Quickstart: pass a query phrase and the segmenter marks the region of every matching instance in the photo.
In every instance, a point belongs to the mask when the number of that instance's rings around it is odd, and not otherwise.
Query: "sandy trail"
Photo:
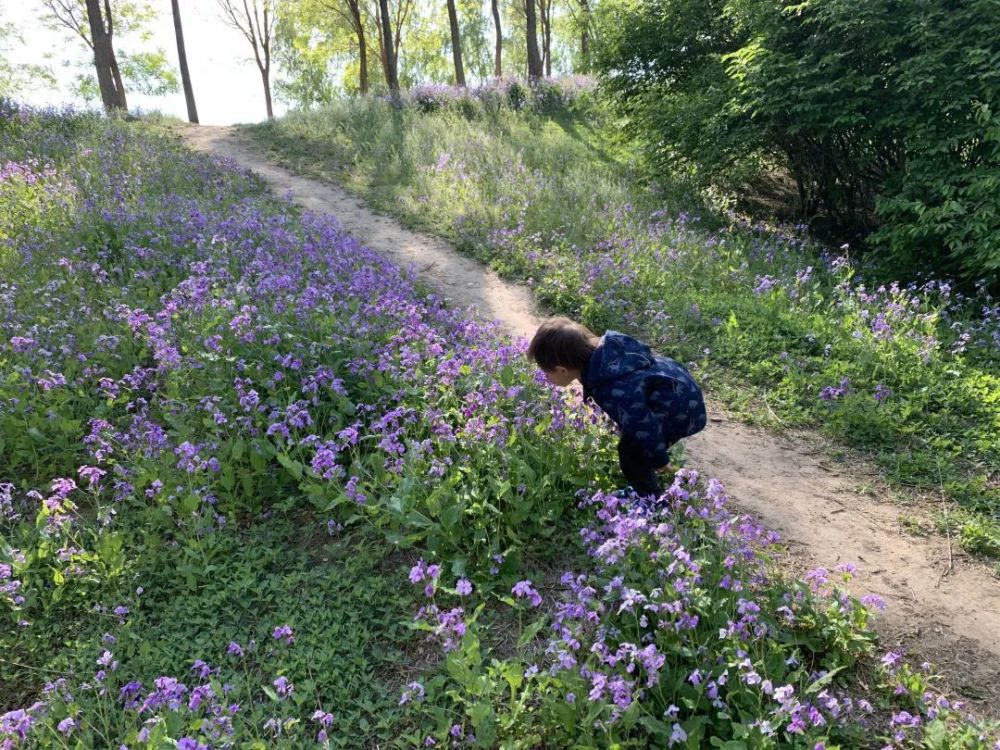
[[[903,645],[908,652],[934,662],[952,688],[992,713],[1000,713],[1000,582],[946,539],[903,536],[900,506],[869,497],[857,488],[877,473],[858,464],[834,463],[817,437],[805,434],[773,434],[726,420],[713,404],[713,420],[705,431],[688,442],[688,465],[723,482],[737,505],[780,533],[791,554],[789,561],[796,573],[813,566],[832,568],[845,561],[858,565],[859,573],[852,587],[857,594],[874,593],[886,600],[886,611],[875,619],[885,645]],[[311,211],[336,215],[345,230],[404,267],[414,267],[420,279],[462,308],[474,308],[487,318],[498,319],[513,336],[531,335],[542,316],[526,288],[506,281],[441,240],[407,230],[395,220],[372,212],[363,201],[336,186],[297,176],[274,164],[231,128],[187,127],[182,134],[193,147],[232,159],[262,176],[279,195],[291,190],[294,202]]]

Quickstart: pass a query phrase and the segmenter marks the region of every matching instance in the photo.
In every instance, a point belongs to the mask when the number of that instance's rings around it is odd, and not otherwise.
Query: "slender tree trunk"
[[[113,40],[114,32],[114,22],[110,2],[110,0],[104,0],[105,17],[107,30],[108,47],[110,54],[112,72],[115,82],[118,95],[118,102],[121,109],[127,111],[127,105],[125,89],[122,79],[114,50]]]
[[[580,39],[581,47],[581,72],[585,73],[589,73],[591,69],[590,56],[590,13],[589,0],[579,0],[581,10],[583,18],[582,22]]]
[[[382,16],[381,9],[377,1],[374,6],[375,8],[375,18],[377,33],[379,60],[382,67],[383,77],[388,83],[388,64],[386,54],[386,48],[382,25]]]
[[[110,58],[110,66],[117,94],[117,107],[123,110],[127,111],[127,105],[125,89],[115,54],[113,41],[114,33],[114,21],[110,4],[110,0],[104,0],[104,19],[106,30],[107,45]]]
[[[359,63],[360,67],[359,76],[359,84],[361,93],[364,94],[368,92],[369,86],[367,60],[367,43],[360,5],[357,0],[349,0],[348,4],[353,27],[357,37],[359,49]]]
[[[261,70],[262,79],[265,92],[266,110],[268,120],[273,120],[274,118],[270,80],[270,70],[269,65]]]
[[[535,0],[525,0],[528,71],[528,77],[531,82],[543,77],[543,66],[538,47]]]
[[[119,91],[115,73],[117,66],[114,60],[112,42],[112,38],[105,24],[99,0],[86,0],[86,6],[94,52],[95,67],[104,107],[109,112],[115,109],[126,109],[124,91]]]
[[[543,42],[543,55],[545,63],[545,73],[547,77],[551,77],[552,73],[551,44],[551,14],[552,0],[540,0],[542,28]]]
[[[270,121],[274,117],[270,79],[271,61],[271,45],[276,26],[276,13],[279,0],[217,0],[225,21],[231,26],[239,31],[250,44],[254,53],[254,58],[261,76],[264,89],[267,116]]]
[[[397,63],[388,7],[388,0],[379,0],[378,5],[379,9],[383,51],[385,66],[386,81],[394,97],[398,97],[399,89]]]
[[[199,122],[189,70],[187,62],[179,5],[179,0],[171,0],[175,33],[178,51],[179,62],[189,121],[195,124]]]
[[[367,51],[366,40],[363,28],[358,31],[359,53],[359,61],[360,65],[359,78],[360,92],[365,95],[369,90],[369,86],[367,62]]]
[[[466,85],[462,62],[462,54],[460,32],[456,8],[455,4],[455,0],[447,0],[447,4],[452,45],[456,84],[463,87]]]
[[[497,79],[502,78],[502,36],[500,15],[499,11],[498,0],[491,0],[491,7],[496,33],[494,74]]]

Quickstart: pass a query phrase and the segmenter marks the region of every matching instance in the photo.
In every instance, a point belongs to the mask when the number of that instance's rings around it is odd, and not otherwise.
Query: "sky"
[[[249,44],[240,33],[222,22],[217,0],[179,0],[189,68],[200,122],[209,125],[225,125],[241,122],[257,122],[266,118],[263,85]],[[39,105],[83,104],[73,98],[68,83],[75,73],[63,63],[92,58],[83,41],[60,31],[48,30],[40,20],[43,7],[41,0],[0,0],[0,20],[12,23],[24,39],[24,45],[13,43],[6,56],[13,63],[39,62],[40,55],[51,54],[49,63],[61,82],[59,89],[28,92],[18,99],[30,104]],[[175,70],[179,71],[177,51],[169,0],[154,0],[154,5],[164,8],[151,27],[152,39],[144,45],[137,45],[133,39],[116,39],[116,47],[163,49]],[[156,110],[185,119],[187,115],[183,91],[159,97],[146,97],[127,91],[130,109]],[[280,115],[285,109],[281,102],[275,101],[275,114]]]

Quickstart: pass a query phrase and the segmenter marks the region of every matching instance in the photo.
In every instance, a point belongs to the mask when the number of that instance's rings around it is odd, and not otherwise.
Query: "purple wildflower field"
[[[295,171],[341,182],[381,210],[444,237],[507,277],[526,283],[546,309],[573,317],[597,331],[612,329],[634,332],[658,349],[695,368],[714,398],[742,417],[777,428],[815,427],[881,468],[886,480],[906,491],[934,500],[928,513],[969,552],[1000,559],[997,395],[1000,391],[1000,305],[990,276],[963,282],[919,270],[907,278],[862,243],[828,247],[812,238],[809,226],[759,223],[727,210],[725,197],[686,194],[682,176],[657,181],[620,139],[620,125],[599,93],[561,94],[555,107],[488,108],[477,91],[430,85],[404,95],[403,113],[392,114],[388,103],[362,99],[339,102],[322,109],[295,112],[251,131],[261,145]],[[936,510],[940,493],[949,501],[946,514]],[[572,92],[571,82],[550,83]],[[371,128],[371,121],[395,126]]]
[[[700,747],[905,747],[940,736],[955,747],[989,747],[986,732],[930,687],[932,677],[891,652],[879,661],[868,615],[880,602],[848,598],[835,584],[852,570],[814,571],[805,582],[785,581],[768,564],[772,534],[729,509],[723,486],[683,469],[659,503],[646,509],[613,494],[611,430],[575,397],[552,392],[523,360],[524,346],[416,287],[412,277],[343,233],[334,218],[299,213],[235,165],[188,153],[147,126],[64,112],[36,112],[6,105],[0,113],[0,374],[0,748],[69,747],[160,748],[423,746],[474,747]]]

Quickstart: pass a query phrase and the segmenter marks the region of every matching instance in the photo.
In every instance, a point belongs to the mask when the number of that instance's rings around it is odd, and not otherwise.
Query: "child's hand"
[[[671,464],[669,463],[654,470],[658,473],[675,473],[679,470]]]

